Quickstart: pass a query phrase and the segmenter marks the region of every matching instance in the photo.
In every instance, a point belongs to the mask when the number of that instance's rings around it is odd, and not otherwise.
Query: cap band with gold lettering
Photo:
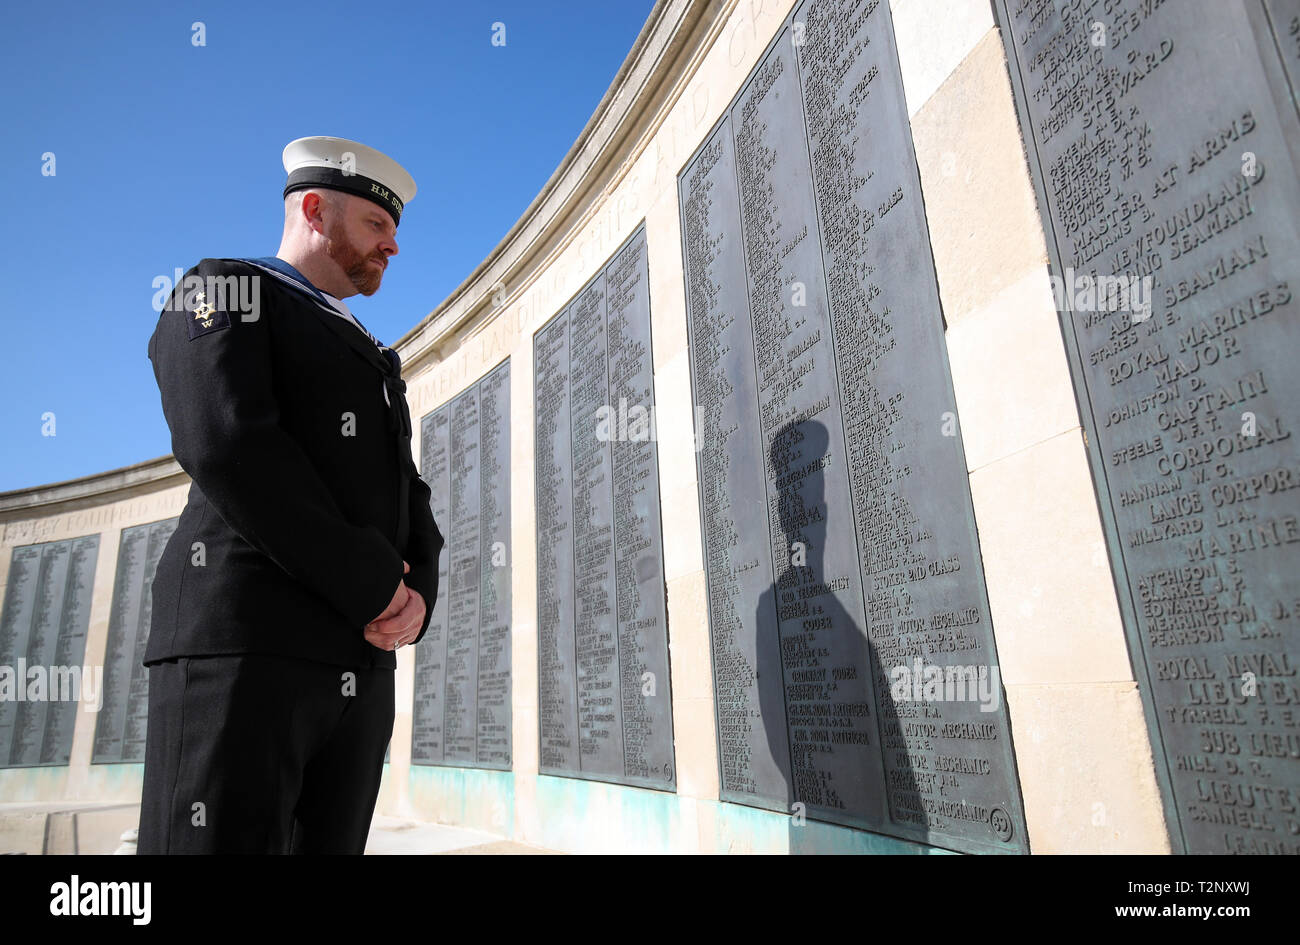
[[[365,198],[381,206],[390,214],[397,225],[405,205],[415,195],[416,185],[410,174],[388,156],[361,143],[341,138],[318,136],[294,140],[284,150],[283,161],[288,177],[283,196],[297,190],[318,187],[339,190]]]

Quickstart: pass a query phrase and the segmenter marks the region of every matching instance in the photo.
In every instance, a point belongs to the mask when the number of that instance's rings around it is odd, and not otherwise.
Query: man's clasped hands
[[[401,646],[414,641],[419,634],[426,613],[426,604],[420,592],[407,587],[403,578],[399,584],[390,603],[379,615],[365,626],[364,635],[368,642],[382,650],[395,650]],[[410,571],[410,565],[404,561],[404,574]]]

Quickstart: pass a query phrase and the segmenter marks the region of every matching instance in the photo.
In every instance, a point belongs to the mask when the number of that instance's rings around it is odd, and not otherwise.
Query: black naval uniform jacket
[[[314,660],[353,668],[396,668],[395,654],[367,643],[362,629],[391,602],[408,561],[407,586],[422,594],[427,608],[420,636],[426,632],[438,590],[438,559],[444,540],[430,511],[430,492],[412,463],[410,419],[396,353],[388,354],[308,288],[300,290],[259,265],[244,260],[205,259],[188,272],[162,313],[148,347],[177,461],[192,479],[187,504],[159,560],[152,588],[152,621],[143,665],[177,657],[260,653]],[[190,277],[248,277],[260,293],[255,312],[236,292],[197,295]]]

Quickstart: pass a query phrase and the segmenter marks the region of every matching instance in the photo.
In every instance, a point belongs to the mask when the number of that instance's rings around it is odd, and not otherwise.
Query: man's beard
[[[327,234],[327,253],[344,271],[358,292],[366,296],[373,295],[380,286],[386,266],[386,257],[378,252],[372,255],[365,255],[349,241],[342,227],[335,227],[333,233]],[[380,262],[379,266],[372,265],[372,259]]]

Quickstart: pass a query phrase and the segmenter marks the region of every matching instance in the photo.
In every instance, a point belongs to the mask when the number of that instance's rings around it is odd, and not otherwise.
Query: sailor
[[[430,492],[412,463],[410,417],[397,353],[367,332],[342,299],[377,292],[396,247],[396,228],[417,187],[409,173],[381,152],[347,139],[311,136],[286,146],[283,239],[275,257],[202,259],[175,289],[147,346],[176,458],[192,481],[186,506],[156,568],[145,665],[149,667],[149,712],[138,853],[363,853],[393,726],[395,650],[422,639],[438,592],[438,560],[444,541],[430,509]]]

